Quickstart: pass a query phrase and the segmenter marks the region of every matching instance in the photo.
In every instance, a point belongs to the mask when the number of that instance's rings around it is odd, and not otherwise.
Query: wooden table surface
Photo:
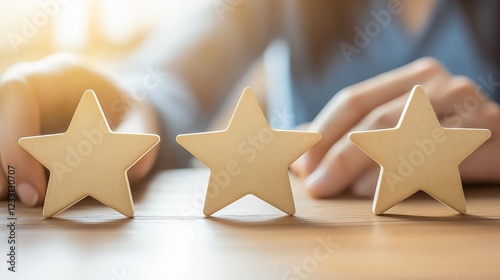
[[[5,260],[8,248],[6,226],[7,220],[6,201],[0,202],[2,225],[0,247],[2,258],[0,279],[111,279],[115,280],[168,279],[444,279],[454,280],[471,279],[500,279],[500,187],[491,186],[469,187],[465,189],[468,211],[467,215],[461,215],[424,194],[420,193],[391,209],[385,215],[375,216],[371,211],[371,200],[346,196],[330,200],[315,200],[308,197],[300,182],[291,178],[297,210],[295,217],[288,216],[252,196],[248,196],[206,219],[202,214],[204,194],[209,174],[205,168],[168,171],[158,174],[133,192],[136,209],[136,218],[129,219],[89,198],[79,203],[55,218],[43,219],[40,208],[30,209],[18,204],[16,211],[17,223],[16,236],[18,244],[16,273],[8,272]]]

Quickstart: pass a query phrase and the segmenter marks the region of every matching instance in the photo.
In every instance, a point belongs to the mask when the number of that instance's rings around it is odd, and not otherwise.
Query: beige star
[[[295,207],[291,190],[288,172],[288,167],[301,155],[320,140],[321,136],[318,132],[307,132],[276,130],[271,129],[251,90],[246,88],[243,93],[227,128],[222,131],[181,135],[177,136],[177,142],[205,164],[211,169],[204,209],[204,215],[209,216],[235,201],[248,194],[252,194],[290,215],[294,215]]]
[[[43,211],[43,216],[50,217],[57,214],[70,207],[87,196],[90,196],[130,218],[135,214],[127,175],[127,170],[156,145],[160,139],[157,135],[143,134],[132,134],[116,133],[111,131],[93,90],[87,90],[83,95],[66,133],[20,138],[19,144],[50,171],[50,176]]]
[[[398,124],[395,128],[351,133],[348,138],[379,164],[381,168],[372,209],[375,214],[381,214],[403,200],[420,190],[423,191],[462,214],[466,212],[466,206],[458,166],[469,155],[491,136],[491,132],[486,129],[473,129],[443,128],[440,124],[430,102],[421,86],[414,86]]]

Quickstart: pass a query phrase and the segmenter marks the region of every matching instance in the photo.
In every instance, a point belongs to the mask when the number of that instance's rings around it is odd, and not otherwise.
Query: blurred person
[[[304,179],[304,184],[314,198],[332,197],[347,189],[360,196],[373,195],[379,170],[379,166],[347,140],[347,134],[352,131],[395,127],[410,91],[415,84],[423,85],[443,126],[454,127],[489,128],[493,136],[460,165],[462,181],[475,183],[500,181],[500,139],[500,102],[499,2],[483,0],[473,1],[434,0],[348,1],[220,1],[188,20],[174,33],[157,32],[130,58],[133,63],[131,69],[112,78],[72,57],[54,56],[38,61],[15,64],[2,74],[0,85],[0,158],[1,162],[0,195],[4,199],[7,192],[5,171],[8,164],[19,166],[17,193],[23,203],[32,207],[43,203],[47,182],[47,175],[43,167],[17,144],[19,137],[62,132],[66,130],[82,93],[89,88],[95,91],[112,128],[116,131],[158,133],[162,138],[161,145],[153,150],[128,171],[131,181],[139,180],[156,168],[186,167],[189,156],[174,140],[176,134],[204,130],[219,110],[236,82],[276,39],[285,42],[289,50],[288,63],[289,89],[285,97],[272,91],[268,95],[270,106],[288,104],[292,117],[290,127],[300,126],[322,133],[323,139],[292,165],[291,170]],[[141,67],[159,62],[159,66],[161,85],[152,87],[144,102],[135,102],[126,84]]]

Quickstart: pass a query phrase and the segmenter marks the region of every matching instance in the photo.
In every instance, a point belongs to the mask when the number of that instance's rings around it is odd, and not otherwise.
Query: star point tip
[[[120,213],[129,218],[133,218],[135,214],[135,213],[134,209],[129,209],[131,210],[127,210],[122,212],[119,211]]]
[[[245,87],[243,91],[243,94],[253,94],[253,91],[251,87]]]
[[[186,134],[181,134],[177,135],[175,139],[178,144],[182,145],[184,140],[187,136]]]
[[[89,89],[85,90],[85,91],[83,95],[90,95],[88,94],[92,95],[96,95],[95,94],[94,90],[90,89]]]
[[[359,136],[362,135],[362,132],[350,132],[348,135],[348,139],[352,142],[356,144],[359,139]]]
[[[422,85],[418,84],[416,85],[414,85],[413,89],[412,87],[412,91],[422,91],[426,92],[425,91]]]
[[[481,135],[484,137],[485,141],[489,139],[489,137],[490,139],[492,134],[491,131],[488,129],[478,129],[479,132],[480,130]]]

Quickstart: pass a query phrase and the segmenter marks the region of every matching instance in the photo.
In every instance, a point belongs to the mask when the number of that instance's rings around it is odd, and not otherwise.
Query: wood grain
[[[43,219],[40,208],[29,208],[17,205],[19,273],[7,273],[5,261],[0,267],[0,279],[254,279],[325,279],[495,279],[500,277],[499,257],[500,247],[500,188],[495,186],[465,187],[468,214],[461,215],[421,192],[377,217],[371,211],[371,199],[363,199],[347,196],[330,200],[316,200],[309,198],[301,184],[292,176],[292,185],[297,211],[295,216],[289,216],[255,197],[247,196],[206,219],[202,213],[204,193],[209,175],[208,169],[166,171],[154,176],[142,186],[132,190],[137,212],[135,218],[129,219],[90,198],[84,200],[54,218]],[[297,266],[303,266],[303,278],[287,273]],[[322,242],[330,242],[332,249],[327,254],[321,247]],[[7,244],[1,239],[0,253],[6,253]],[[0,217],[3,224],[6,220],[6,211],[2,210]],[[5,226],[1,226],[1,237],[6,238]],[[6,201],[1,201],[0,209],[7,209]]]

